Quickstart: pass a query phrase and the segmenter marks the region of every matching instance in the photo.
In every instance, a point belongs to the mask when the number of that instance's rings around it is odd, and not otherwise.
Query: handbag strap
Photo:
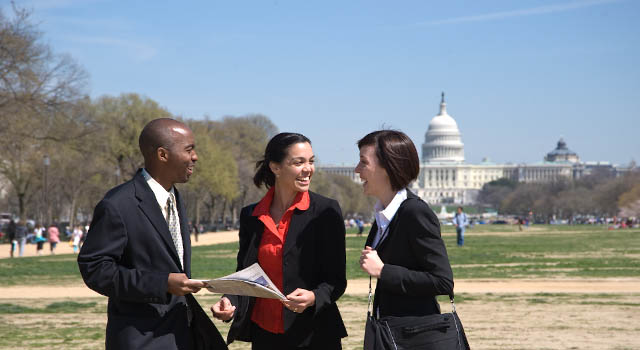
[[[455,306],[453,294],[451,294],[449,295],[452,308],[452,313],[456,314],[456,308]]]
[[[367,314],[368,318],[370,316],[372,312],[371,308],[372,298],[372,286],[371,288],[372,282],[372,278],[370,275],[369,286],[368,299]]]

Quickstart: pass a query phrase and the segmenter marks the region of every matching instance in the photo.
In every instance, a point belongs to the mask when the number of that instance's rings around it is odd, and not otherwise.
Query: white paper
[[[287,299],[278,289],[263,270],[258,263],[254,264],[242,270],[226,276],[215,279],[207,280],[193,280],[204,282],[209,291],[215,293],[227,294],[286,300]]]

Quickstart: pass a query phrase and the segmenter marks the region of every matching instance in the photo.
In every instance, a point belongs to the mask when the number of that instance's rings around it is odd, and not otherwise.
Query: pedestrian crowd
[[[46,227],[38,222],[34,225],[23,219],[11,219],[7,225],[1,231],[10,244],[10,257],[22,257],[25,253],[26,246],[29,242],[35,244],[36,255],[40,256],[43,255],[45,243],[49,242],[49,251],[51,255],[56,255],[56,249],[62,238],[69,238],[69,245],[73,247],[74,253],[78,253],[84,239],[88,230],[88,225],[76,225],[72,230],[66,226],[61,229],[59,225],[54,223]],[[61,230],[65,234],[61,238]]]

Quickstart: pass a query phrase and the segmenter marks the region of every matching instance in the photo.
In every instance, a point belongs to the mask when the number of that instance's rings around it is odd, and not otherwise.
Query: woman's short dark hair
[[[392,189],[396,191],[405,188],[418,177],[420,169],[418,154],[415,145],[407,135],[400,131],[392,130],[379,130],[370,133],[358,141],[357,145],[359,149],[365,146],[374,146],[377,159],[379,163],[386,171],[389,177]]]
[[[284,160],[287,154],[287,149],[292,145],[299,143],[312,143],[306,136],[298,133],[284,132],[276,135],[269,141],[266,147],[263,159],[256,162],[256,172],[253,179],[254,184],[258,187],[260,187],[264,184],[267,189],[275,185],[275,175],[271,170],[269,166],[270,162],[280,163]]]

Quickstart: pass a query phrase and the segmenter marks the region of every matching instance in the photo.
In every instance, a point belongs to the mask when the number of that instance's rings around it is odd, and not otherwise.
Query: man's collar
[[[169,192],[151,176],[145,168],[142,168],[142,175],[154,194],[161,208],[165,206],[170,193],[174,193],[175,194],[173,185]]]

